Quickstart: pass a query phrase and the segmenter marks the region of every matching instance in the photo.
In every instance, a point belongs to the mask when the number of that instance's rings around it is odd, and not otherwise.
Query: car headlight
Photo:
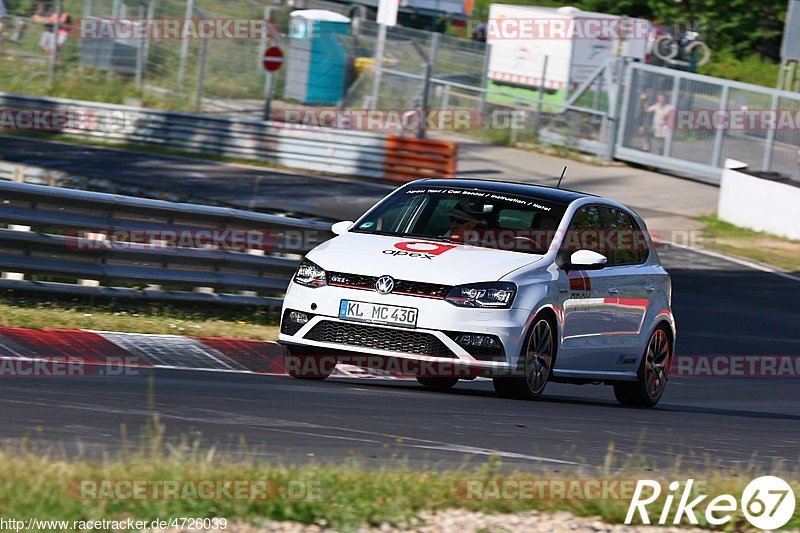
[[[293,279],[294,282],[301,285],[314,288],[327,285],[326,278],[326,272],[320,267],[314,263],[306,259],[303,259]]]
[[[510,308],[515,296],[517,288],[515,284],[508,282],[492,282],[466,285],[455,287],[446,296],[445,300],[452,304],[460,307],[481,308]]]

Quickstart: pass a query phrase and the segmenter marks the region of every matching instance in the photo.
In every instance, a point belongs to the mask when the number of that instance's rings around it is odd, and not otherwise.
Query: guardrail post
[[[0,279],[9,280],[15,280],[20,281],[24,280],[24,273],[18,272],[2,272],[0,275]],[[24,225],[8,224],[6,229],[13,231],[18,231],[29,232],[32,227]]]
[[[25,180],[25,171],[24,166],[20,165],[13,166],[11,181],[19,183],[23,183]]]
[[[107,234],[100,232],[81,232],[79,235],[80,238],[92,241],[105,241],[107,238]],[[79,286],[94,287],[100,287],[100,281],[92,279],[78,279],[77,283]]]

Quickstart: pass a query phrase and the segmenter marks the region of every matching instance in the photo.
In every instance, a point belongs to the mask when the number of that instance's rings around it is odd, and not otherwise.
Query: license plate
[[[397,306],[345,300],[340,301],[339,318],[349,320],[414,328],[417,322],[418,310],[414,308],[401,307]]]

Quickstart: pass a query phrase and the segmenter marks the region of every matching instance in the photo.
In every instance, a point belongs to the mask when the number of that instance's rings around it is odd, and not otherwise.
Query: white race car
[[[462,179],[414,181],[394,191],[355,222],[339,222],[331,228],[337,236],[313,249],[303,260],[288,289],[283,306],[279,342],[287,347],[287,373],[298,378],[325,379],[339,362],[416,376],[422,385],[443,389],[475,376],[492,377],[496,392],[503,396],[533,399],[540,397],[548,381],[611,384],[621,404],[652,406],[659,401],[666,385],[676,332],[671,309],[671,282],[658,257],[642,220],[622,204],[587,194],[526,184]]]

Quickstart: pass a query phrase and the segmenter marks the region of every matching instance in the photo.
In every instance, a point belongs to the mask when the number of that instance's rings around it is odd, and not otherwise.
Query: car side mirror
[[[607,264],[607,257],[597,252],[589,250],[583,249],[575,252],[570,256],[569,262],[564,266],[565,270],[598,270],[604,268]]]
[[[353,225],[353,221],[339,221],[341,222],[334,223],[331,227],[331,231],[336,235],[341,235],[347,232]]]

